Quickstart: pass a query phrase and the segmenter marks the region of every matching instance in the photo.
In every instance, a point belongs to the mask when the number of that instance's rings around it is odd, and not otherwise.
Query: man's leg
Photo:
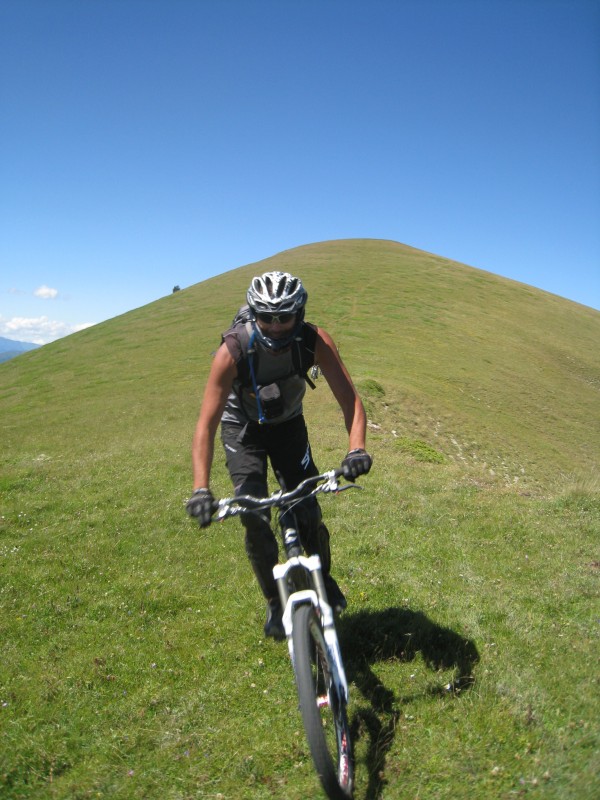
[[[273,574],[273,567],[278,563],[278,545],[270,525],[270,512],[264,511],[259,514],[243,514],[240,518],[245,530],[245,546],[247,555],[267,604],[267,621],[265,625],[265,634],[278,639],[285,636],[281,620],[281,609],[277,587]],[[258,437],[247,430],[242,438],[240,427],[229,425],[221,425],[221,435],[226,454],[226,460],[236,495],[246,494],[258,497],[264,497],[268,495],[267,474],[267,454]]]
[[[304,418],[299,416],[274,428],[268,443],[268,451],[274,471],[280,476],[287,490],[293,489],[305,478],[317,475],[319,471],[313,459]],[[303,548],[310,555],[316,554],[320,557],[323,575],[329,600],[335,610],[342,611],[347,605],[345,598],[334,579],[330,576],[331,562],[329,531],[322,520],[321,507],[314,496],[305,500],[295,506],[294,511]]]

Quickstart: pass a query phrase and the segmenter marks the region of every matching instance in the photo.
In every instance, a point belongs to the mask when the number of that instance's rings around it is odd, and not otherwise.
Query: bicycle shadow
[[[402,714],[400,706],[417,696],[408,694],[400,698],[384,685],[373,671],[372,666],[378,662],[396,660],[409,663],[420,653],[426,666],[433,671],[454,670],[450,683],[447,676],[444,684],[426,690],[429,695],[458,695],[472,686],[474,682],[473,670],[480,658],[474,643],[450,629],[439,626],[421,612],[393,607],[384,610],[349,612],[336,623],[348,681],[354,683],[371,706],[357,710],[351,722],[353,740],[358,741],[366,733],[369,739],[367,755],[369,782],[365,800],[377,800],[385,784],[385,762],[395,737],[395,731]]]

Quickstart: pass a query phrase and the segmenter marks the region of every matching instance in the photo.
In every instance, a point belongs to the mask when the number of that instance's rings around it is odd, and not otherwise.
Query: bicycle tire
[[[331,800],[347,800],[353,796],[353,766],[351,742],[345,698],[340,696],[333,682],[329,656],[320,623],[313,605],[306,604],[296,607],[293,618],[294,669],[302,718],[312,758],[323,788]]]

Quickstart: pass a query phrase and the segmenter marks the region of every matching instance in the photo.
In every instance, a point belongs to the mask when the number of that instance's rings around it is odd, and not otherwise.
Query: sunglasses
[[[266,324],[274,324],[272,323],[286,324],[293,320],[297,315],[294,313],[289,313],[273,314],[264,312],[256,313],[257,320]]]

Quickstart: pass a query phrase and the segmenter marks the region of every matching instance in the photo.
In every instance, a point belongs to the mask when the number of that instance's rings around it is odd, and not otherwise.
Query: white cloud
[[[16,340],[42,345],[92,326],[96,323],[73,324],[60,321],[52,320],[45,316],[32,318],[20,317],[5,318],[0,315],[0,335]]]
[[[58,290],[49,287],[45,285],[42,285],[35,290],[34,293],[35,296],[44,299],[55,299],[58,295]]]

